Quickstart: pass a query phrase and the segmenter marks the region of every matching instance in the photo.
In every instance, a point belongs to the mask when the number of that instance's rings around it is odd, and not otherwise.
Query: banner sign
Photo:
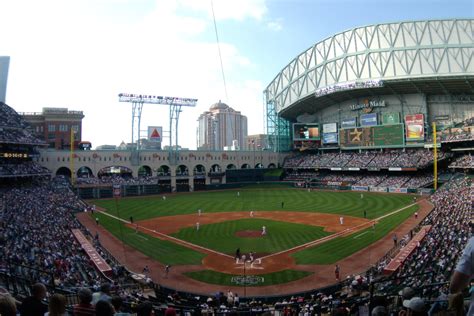
[[[388,192],[393,193],[407,193],[407,188],[397,188],[389,187],[388,190]]]
[[[354,117],[354,118],[342,120],[341,124],[341,128],[355,128],[357,125],[357,118]]]
[[[406,135],[407,142],[408,141],[424,140],[424,115],[422,114],[415,114],[413,115],[405,115]]]
[[[402,171],[402,168],[398,167],[389,167],[388,170],[391,171]]]
[[[162,140],[162,127],[160,126],[148,126],[148,140],[151,142],[161,142]]]
[[[426,235],[431,229],[432,225],[427,225],[422,227],[420,231],[409,241],[407,245],[400,250],[400,251],[390,262],[384,269],[384,274],[390,274],[398,270],[403,263],[411,254],[418,246],[420,242],[424,239]]]
[[[370,189],[370,191],[375,192],[387,192],[387,188],[385,187],[375,187],[371,186]]]
[[[368,186],[351,186],[351,190],[356,191],[367,191],[369,190]]]
[[[88,256],[92,261],[97,269],[102,273],[110,277],[112,276],[112,269],[105,260],[96,250],[79,229],[71,229],[72,232],[76,239]]]
[[[398,112],[385,112],[387,113],[382,113],[382,125],[387,125],[398,124],[402,123],[400,121],[400,113]]]
[[[335,133],[323,133],[323,144],[331,144],[338,143],[338,134],[337,132]]]
[[[337,133],[337,123],[326,123],[328,124],[323,124],[323,133]]]
[[[115,184],[113,186],[113,195],[116,199],[117,198],[121,197],[121,185]]]
[[[371,114],[367,114],[361,115],[360,120],[361,126],[374,126],[378,125],[377,114],[378,113],[369,113]]]

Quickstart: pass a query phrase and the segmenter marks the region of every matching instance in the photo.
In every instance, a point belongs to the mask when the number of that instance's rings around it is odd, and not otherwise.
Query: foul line
[[[369,232],[367,231],[365,232],[364,232],[360,234],[353,237],[353,239],[356,239],[361,236]]]
[[[159,232],[142,226],[137,226],[137,227],[150,232],[150,233],[155,234],[160,236],[164,239],[167,240],[173,240],[175,243],[180,244],[186,246],[195,250],[196,248],[209,253],[213,253],[219,255],[225,256],[233,259],[234,257],[224,253],[218,252],[214,250],[182,240]],[[105,215],[120,221],[127,224],[131,224],[134,225],[129,221],[125,220],[113,215],[106,212],[101,213]]]
[[[375,224],[380,220],[384,218],[400,212],[404,210],[417,204],[416,202],[399,209],[372,220],[368,222],[349,228],[337,233],[315,240],[309,242],[298,246],[272,254],[260,258],[261,260],[274,256],[289,252],[292,252],[302,248],[308,248],[336,238],[344,235],[364,228],[363,225],[368,227]]]
[[[300,245],[275,253],[260,258],[258,258],[262,260],[289,252],[293,252],[299,249],[304,248],[309,248],[352,232],[357,231],[364,228],[364,225],[368,227],[373,225],[380,220],[402,211],[417,204],[418,203],[413,203],[404,207],[382,216],[365,223],[360,224],[356,226],[352,227],[331,235]],[[160,236],[166,240],[173,240],[175,243],[183,245],[195,250],[196,248],[206,252],[224,256],[233,259],[234,257],[227,254],[223,253],[198,245],[173,237],[142,226],[137,226],[137,227],[150,232],[156,234]],[[106,212],[100,212],[103,214],[127,224],[133,224],[129,221],[125,220],[113,215]]]

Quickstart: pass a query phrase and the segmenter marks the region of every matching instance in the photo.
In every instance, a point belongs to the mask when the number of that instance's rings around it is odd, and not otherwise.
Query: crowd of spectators
[[[285,177],[285,181],[304,181],[309,183],[324,184],[328,182],[337,183],[348,185],[374,187],[381,187],[385,188],[389,187],[396,188],[419,188],[424,187],[433,183],[433,176],[429,174],[394,175],[381,174],[336,172],[330,173],[322,173],[305,169],[291,169],[286,172]]]
[[[71,228],[82,228],[70,210],[84,208],[84,205],[73,193],[62,186],[60,192],[48,183],[42,186],[11,189],[5,192],[4,207],[1,213],[0,254],[0,267],[2,271],[13,269],[15,273],[46,284],[51,282],[47,274],[43,274],[37,271],[50,271],[54,277],[55,284],[59,287],[76,289],[80,287],[90,288],[106,301],[121,300],[125,312],[139,311],[145,305],[158,311],[172,310],[171,304],[182,311],[214,314],[240,311],[260,313],[266,312],[287,315],[330,313],[341,315],[356,315],[369,309],[369,285],[389,261],[388,256],[366,274],[347,276],[336,290],[328,291],[316,291],[291,297],[282,297],[270,303],[258,300],[247,300],[241,301],[235,293],[219,293],[210,297],[199,297],[182,293],[167,294],[156,288],[154,297],[145,298],[140,291],[119,291],[117,287],[112,289],[116,296],[110,292],[104,292],[104,278],[98,274],[71,234]],[[458,256],[470,235],[469,223],[473,191],[471,180],[462,178],[444,186],[430,198],[436,207],[423,221],[420,225],[433,225],[432,229],[410,257],[409,256],[395,276],[399,278],[396,282],[389,281],[377,283],[374,294],[384,295],[384,300],[373,299],[371,307],[378,305],[388,311],[404,308],[402,302],[388,299],[402,287],[411,287],[421,298],[424,310],[434,306],[431,302],[446,290],[442,285],[430,290],[433,283],[442,283],[448,281]],[[410,238],[409,234],[400,238],[399,248],[405,246]],[[433,271],[433,275],[410,277],[426,271]],[[85,296],[87,290],[81,289],[78,294],[80,299]],[[328,179],[337,181],[343,179],[331,174]],[[114,266],[115,275],[119,274],[119,268]],[[39,270],[26,268],[34,266]],[[41,236],[39,242],[36,236]]]
[[[158,178],[150,176],[130,177],[132,176],[125,177],[118,175],[113,176],[91,177],[79,177],[75,180],[77,185],[113,185],[117,184],[124,185],[149,185],[158,183]]]
[[[288,157],[284,163],[284,168],[363,168],[388,168],[392,167],[411,168],[423,168],[428,166],[433,163],[433,153],[425,149],[420,150],[393,151],[379,152],[369,152],[355,153],[349,152],[314,154],[299,154]],[[448,155],[443,152],[438,152],[438,160],[445,159]]]
[[[83,210],[85,205],[73,192],[63,186],[59,190],[50,183],[28,187],[11,189],[4,192],[4,208],[0,215],[0,223],[2,228],[0,232],[0,269],[28,279],[39,281],[46,284],[54,284],[60,287],[95,286],[103,280],[72,234],[71,229],[82,227],[73,214],[74,210]]]
[[[23,144],[44,144],[44,142],[35,137],[31,131],[27,122],[14,110],[3,102],[0,102],[0,143]]]
[[[449,166],[449,168],[471,169],[474,168],[474,160],[470,154],[466,155],[464,155],[459,157],[452,162]]]
[[[20,163],[13,163],[9,160],[0,161],[0,177],[11,177],[26,176],[49,175],[51,174],[50,170],[42,166],[37,163],[32,161],[28,161]]]
[[[397,278],[396,282],[383,282],[378,285],[376,291],[383,293],[388,293],[395,287],[399,288],[408,287],[419,296],[425,297],[427,304],[429,299],[436,301],[441,299],[446,307],[448,290],[446,285],[449,281],[459,257],[465,245],[472,235],[470,225],[472,206],[472,198],[474,194],[474,189],[471,179],[462,177],[451,181],[431,196],[431,200],[435,207],[433,211],[420,223],[420,227],[426,225],[432,225],[431,229],[412,253],[403,263],[401,267],[393,277]],[[378,272],[381,273],[390,260],[383,260],[377,266]],[[442,308],[443,304],[431,304],[432,309]]]

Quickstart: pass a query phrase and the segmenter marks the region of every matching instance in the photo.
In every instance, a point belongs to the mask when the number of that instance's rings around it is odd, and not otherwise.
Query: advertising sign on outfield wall
[[[374,126],[378,125],[377,114],[378,113],[369,113],[371,114],[367,114],[361,115],[360,120],[361,127],[362,126]]]
[[[407,188],[397,188],[389,187],[388,190],[388,192],[393,193],[407,193]]]
[[[337,144],[338,142],[338,133],[324,133],[323,136],[323,143],[326,144],[330,144],[334,143]]]
[[[370,191],[375,192],[387,192],[387,188],[385,187],[375,187],[371,186],[370,189]]]
[[[406,137],[406,141],[411,141],[424,140],[424,115],[422,114],[416,114],[412,115],[405,115]]]
[[[368,186],[351,186],[351,190],[356,191],[367,191],[369,190]]]
[[[353,118],[342,120],[341,125],[342,128],[353,128],[357,126],[357,120],[355,117]]]
[[[326,123],[328,124],[323,124],[323,133],[336,133],[337,131],[337,123]]]
[[[398,112],[389,112],[385,113],[382,113],[382,125],[400,124],[400,113]]]

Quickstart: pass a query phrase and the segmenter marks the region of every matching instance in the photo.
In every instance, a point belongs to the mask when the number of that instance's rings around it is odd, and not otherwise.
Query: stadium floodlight
[[[199,99],[178,97],[162,96],[143,94],[120,93],[118,96],[119,98],[119,102],[123,102],[132,103],[132,144],[136,142],[137,149],[140,149],[140,129],[141,115],[143,107],[143,104],[156,104],[169,105],[170,113],[170,123],[169,127],[170,137],[170,150],[172,150],[172,140],[173,120],[175,123],[175,148],[177,151],[178,145],[178,130],[179,116],[182,106],[195,107]]]

